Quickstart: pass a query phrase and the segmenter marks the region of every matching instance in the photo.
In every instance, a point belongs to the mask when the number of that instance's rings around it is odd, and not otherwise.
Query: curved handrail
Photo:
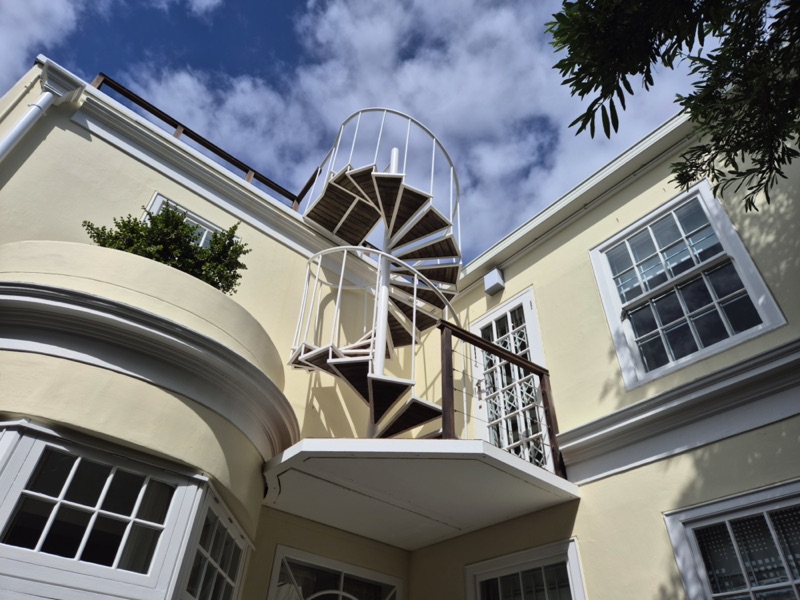
[[[457,196],[460,198],[460,186],[454,164],[449,154],[437,136],[425,125],[413,117],[395,109],[379,107],[368,107],[370,108],[361,109],[353,113],[342,122],[334,146],[339,144],[343,130],[347,124],[362,113],[379,112],[390,113],[409,120],[419,127],[433,139],[446,158],[453,171],[454,182]]]
[[[317,258],[340,251],[349,251],[387,257],[391,263],[408,270],[431,289],[445,304],[457,325],[461,326],[460,320],[453,306],[435,284],[430,280],[408,264],[386,252],[362,246],[338,246],[320,251],[309,257],[308,264],[311,265]]]

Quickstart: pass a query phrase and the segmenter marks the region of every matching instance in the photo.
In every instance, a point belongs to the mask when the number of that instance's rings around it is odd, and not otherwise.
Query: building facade
[[[302,192],[295,195],[106,78],[85,82],[43,56],[30,71],[0,102],[0,598],[371,599],[800,599],[800,248],[797,167],[758,213],[744,213],[735,195],[720,200],[705,180],[684,191],[671,184],[669,165],[693,139],[691,123],[677,116],[467,265],[461,265],[458,174],[444,147],[429,128],[391,109],[360,111],[346,121]],[[169,266],[90,243],[81,222],[111,225],[115,217],[156,213],[168,203],[181,209],[203,237],[240,222],[237,234],[251,249],[240,287],[233,297]]]

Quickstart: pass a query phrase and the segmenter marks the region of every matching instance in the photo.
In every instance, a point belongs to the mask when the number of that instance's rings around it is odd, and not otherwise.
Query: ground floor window
[[[246,538],[217,497],[212,493],[205,508],[203,523],[199,538],[195,544],[191,570],[185,591],[185,597],[196,600],[204,599],[229,600],[237,597],[237,592],[244,568],[248,545]]]
[[[269,600],[401,600],[401,585],[397,578],[291,548],[279,547],[273,571],[273,579],[268,596]]]
[[[46,598],[110,596],[147,600],[177,597],[180,589],[187,600],[234,600],[249,544],[204,477],[170,470],[167,463],[129,456],[124,450],[83,438],[79,441],[24,422],[0,424],[0,589]]]
[[[466,567],[467,600],[583,600],[585,597],[575,541],[572,540],[513,554]]]
[[[706,598],[740,600],[800,600],[800,481],[760,490],[666,515],[666,521],[689,599]]]

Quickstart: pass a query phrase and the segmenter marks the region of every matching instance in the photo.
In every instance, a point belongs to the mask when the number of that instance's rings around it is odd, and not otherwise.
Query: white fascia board
[[[309,228],[300,213],[293,210],[272,196],[252,185],[107,95],[93,87],[45,56],[41,55],[36,59],[51,73],[83,83],[83,100],[79,109],[72,118],[73,122],[190,189],[243,222],[280,242],[307,257],[318,251],[335,245]]]
[[[300,463],[311,457],[349,458],[475,459],[490,463],[496,468],[514,476],[532,482],[542,482],[555,488],[565,496],[580,497],[580,492],[576,485],[552,473],[516,457],[482,440],[464,439],[455,440],[405,439],[335,439],[307,438],[298,442],[283,452],[275,456],[265,464],[264,473],[272,475],[288,469],[296,462]]]
[[[617,191],[675,153],[693,137],[694,129],[687,115],[679,113],[567,193],[544,210],[468,263],[462,270],[459,285],[462,294],[495,267],[503,268],[511,263],[523,253],[531,249],[577,217],[600,205]]]

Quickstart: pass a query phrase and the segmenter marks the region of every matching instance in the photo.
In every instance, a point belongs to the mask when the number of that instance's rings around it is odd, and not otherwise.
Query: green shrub
[[[186,213],[166,203],[157,215],[147,211],[148,221],[142,221],[131,215],[113,220],[116,228],[98,227],[86,220],[82,224],[90,238],[99,246],[121,250],[145,257],[170,266],[196,277],[225,293],[234,294],[241,277],[239,271],[248,268],[239,259],[251,250],[235,236],[239,223],[226,230],[213,233],[208,249],[196,244],[200,234],[198,226],[186,222]]]

